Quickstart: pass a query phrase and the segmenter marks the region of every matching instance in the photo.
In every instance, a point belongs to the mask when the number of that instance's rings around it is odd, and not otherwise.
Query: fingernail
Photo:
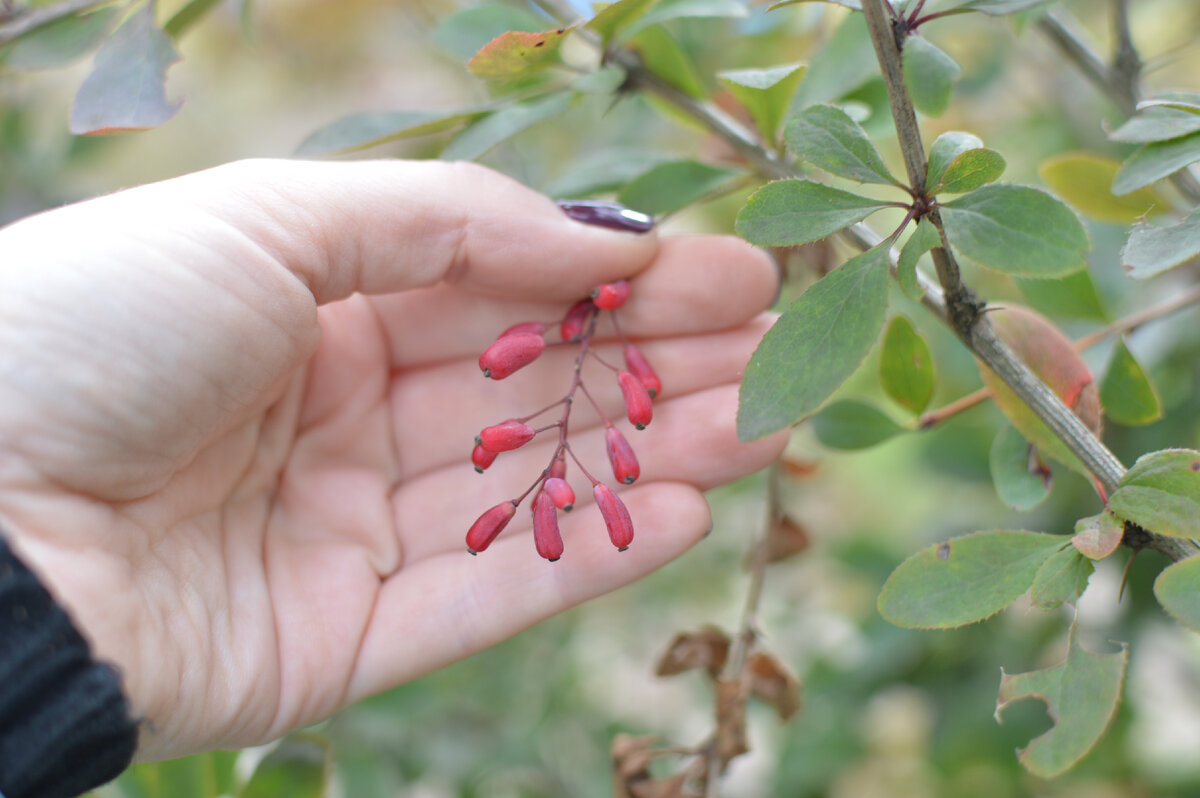
[[[612,202],[581,200],[562,200],[556,204],[571,219],[587,224],[616,230],[639,233],[644,233],[653,229],[654,221],[651,216]]]

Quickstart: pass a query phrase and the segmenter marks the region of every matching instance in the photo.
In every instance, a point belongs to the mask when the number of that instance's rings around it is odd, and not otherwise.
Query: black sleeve
[[[129,765],[136,747],[137,730],[121,688],[119,676],[111,666],[92,660],[88,645],[36,577],[17,558],[0,535],[0,798],[70,798],[111,780]]]

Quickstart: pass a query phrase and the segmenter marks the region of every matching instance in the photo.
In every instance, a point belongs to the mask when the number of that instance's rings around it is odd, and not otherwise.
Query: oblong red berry
[[[498,338],[518,333],[529,333],[541,336],[546,332],[546,326],[543,322],[530,321],[516,324],[503,331]]]
[[[537,496],[534,502],[533,513],[533,523],[535,546],[539,555],[552,562],[558,560],[562,555],[564,546],[557,520],[557,510],[548,492],[544,491]]]
[[[636,457],[631,447],[623,435],[616,429],[610,426],[605,431],[607,453],[616,479],[623,484],[632,484],[640,474],[640,467]]]
[[[502,336],[486,348],[479,358],[479,365],[485,376],[497,380],[502,379],[532,362],[541,354],[545,347],[545,339],[540,335],[529,332],[517,332]]]
[[[627,369],[637,377],[645,387],[651,398],[655,397],[662,391],[662,384],[660,379],[643,354],[636,346],[631,343],[624,348],[624,358]]]
[[[614,282],[602,284],[592,290],[592,300],[596,307],[607,310],[615,310],[623,306],[631,296],[631,284],[626,280],[619,280]]]
[[[488,449],[484,448],[481,444],[477,444],[472,451],[471,459],[476,471],[482,473],[496,460],[497,453]]]
[[[469,553],[474,554],[485,550],[500,533],[515,515],[516,505],[513,501],[506,501],[487,510],[471,526],[466,536],[466,542]]]
[[[639,379],[628,371],[618,373],[617,379],[624,398],[628,419],[639,430],[644,429],[652,419],[652,407],[651,398],[647,389]]]
[[[550,498],[558,509],[569,511],[575,502],[575,494],[570,484],[560,477],[550,477],[543,482],[543,490]]]
[[[578,302],[567,311],[560,324],[561,337],[563,341],[569,341],[579,338],[583,333],[586,324],[595,307],[590,298]]]
[[[552,462],[548,470],[548,477],[556,477],[561,479],[565,479],[567,466],[564,452],[560,452]]]
[[[594,487],[593,491],[595,499],[606,525],[611,541],[619,550],[624,551],[631,544],[634,533],[631,517],[625,505],[612,489],[602,483],[597,483]]]
[[[535,429],[519,421],[509,420],[497,425],[485,428],[479,434],[480,445],[489,452],[498,453],[513,450],[522,446],[530,441],[536,433]]]

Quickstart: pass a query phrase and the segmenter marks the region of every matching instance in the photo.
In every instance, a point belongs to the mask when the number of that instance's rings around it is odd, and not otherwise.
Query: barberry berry
[[[536,432],[532,427],[519,421],[509,420],[497,425],[485,428],[479,433],[480,446],[490,452],[498,453],[516,449],[527,443],[535,436]]]
[[[632,484],[640,474],[640,467],[637,459],[631,447],[623,435],[612,426],[608,426],[605,431],[606,449],[615,478],[623,484]]]
[[[642,382],[651,398],[655,398],[662,391],[662,385],[660,379],[643,354],[634,344],[630,343],[624,347],[624,358],[627,369],[632,373]]]
[[[652,418],[652,407],[651,398],[646,388],[636,376],[627,371],[618,373],[618,383],[623,395],[628,419],[637,429],[642,430],[649,424]]]
[[[516,324],[503,331],[498,338],[517,333],[529,333],[541,336],[546,332],[546,326],[543,322],[531,321]]]
[[[627,549],[632,541],[634,532],[631,518],[627,508],[621,500],[610,487],[602,483],[597,483],[593,489],[594,497],[604,520],[612,543],[621,551]]]
[[[468,532],[466,538],[469,553],[474,554],[485,550],[500,533],[511,520],[515,514],[517,504],[512,501],[506,501],[491,508],[484,513],[473,523]]]
[[[564,546],[557,520],[557,509],[548,491],[542,491],[534,501],[533,512],[533,524],[535,547],[539,555],[552,562],[557,560],[561,557],[564,550]]]
[[[596,307],[606,310],[616,310],[623,306],[631,296],[631,286],[627,280],[619,280],[614,282],[602,284],[592,290],[592,300]]]
[[[494,379],[503,379],[519,369],[534,361],[541,354],[545,347],[545,340],[541,335],[530,332],[514,332],[500,337],[483,351],[479,359],[479,365],[485,376]]]
[[[543,490],[551,499],[557,508],[566,511],[571,510],[575,501],[575,494],[570,484],[560,477],[548,477],[543,484]]]
[[[471,459],[476,471],[482,474],[496,459],[497,453],[487,449],[480,443],[473,448]]]
[[[579,301],[567,311],[560,324],[561,337],[563,341],[570,341],[579,339],[582,335],[587,322],[595,308],[590,298]]]

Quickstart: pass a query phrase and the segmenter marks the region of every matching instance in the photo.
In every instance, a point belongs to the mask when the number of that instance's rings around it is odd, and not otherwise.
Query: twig
[[[984,387],[950,402],[941,407],[921,415],[918,422],[918,428],[923,430],[928,429],[958,414],[976,406],[991,398],[992,394],[989,388]]]
[[[1130,332],[1146,323],[1175,312],[1200,301],[1200,286],[1194,286],[1189,290],[1167,301],[1114,322],[1077,340],[1074,345],[1077,350],[1081,351],[1090,347],[1115,334]]]
[[[17,16],[11,21],[0,26],[0,46],[7,45],[18,38],[46,25],[91,8],[111,4],[114,0],[66,0],[53,5],[29,10]]]

